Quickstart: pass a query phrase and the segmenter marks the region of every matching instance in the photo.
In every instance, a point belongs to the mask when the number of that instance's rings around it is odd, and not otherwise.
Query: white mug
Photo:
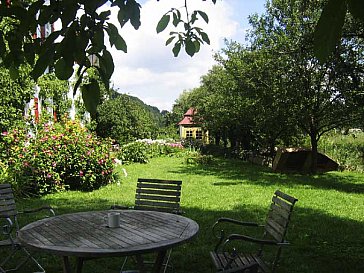
[[[109,228],[113,228],[120,227],[120,213],[114,212],[109,212],[107,215],[107,225]]]

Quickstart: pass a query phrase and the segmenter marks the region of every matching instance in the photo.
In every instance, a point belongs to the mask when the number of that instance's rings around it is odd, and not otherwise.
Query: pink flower
[[[3,136],[7,136],[9,133],[6,131],[5,131],[0,134]]]
[[[80,172],[79,170],[79,175],[81,178],[84,174],[82,170]]]

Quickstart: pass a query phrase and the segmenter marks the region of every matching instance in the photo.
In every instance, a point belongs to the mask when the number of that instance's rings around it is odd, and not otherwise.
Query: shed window
[[[202,140],[202,131],[201,130],[197,130],[196,133],[196,139],[201,140]]]

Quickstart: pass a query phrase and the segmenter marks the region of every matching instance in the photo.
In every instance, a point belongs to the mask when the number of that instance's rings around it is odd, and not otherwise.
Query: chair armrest
[[[245,226],[250,226],[258,227],[262,226],[254,222],[247,222],[234,219],[230,218],[221,217],[216,221],[215,225],[221,223],[225,222],[226,223],[230,223]]]
[[[215,237],[221,240],[224,236],[225,235],[224,230],[219,230],[219,234],[218,235],[216,229],[219,224],[225,223],[237,225],[241,226],[256,227],[265,227],[262,225],[260,225],[254,222],[247,222],[234,219],[230,218],[221,217],[215,222],[212,228],[213,234]]]
[[[10,236],[12,231],[14,227],[14,225],[11,219],[7,217],[5,218],[8,224],[4,224],[2,228],[3,230],[3,235],[7,235]]]
[[[272,245],[281,246],[290,245],[289,242],[285,241],[286,242],[279,242],[272,240],[270,240],[260,239],[249,236],[238,234],[232,234],[228,236],[224,244],[224,245],[228,243],[229,242],[236,240],[240,240],[247,241],[259,244],[266,245]]]
[[[20,214],[34,213],[37,212],[44,210],[48,210],[50,212],[50,216],[55,216],[55,213],[52,207],[50,206],[42,206],[42,207],[31,209],[26,209],[22,211],[17,212]]]

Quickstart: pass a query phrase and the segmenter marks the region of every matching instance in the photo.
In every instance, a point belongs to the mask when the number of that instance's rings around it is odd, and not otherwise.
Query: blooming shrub
[[[87,191],[99,188],[99,187],[108,183],[112,179],[113,167],[113,161],[110,155],[111,144],[98,138],[90,133],[77,122],[69,121],[63,123],[49,124],[46,123],[37,125],[36,136],[28,135],[26,130],[20,130],[16,129],[9,132],[3,132],[0,141],[0,153],[1,161],[7,163],[9,171],[13,179],[13,183],[25,193],[42,194],[61,190],[67,188],[75,190],[82,190]]]
[[[116,156],[125,163],[133,162],[142,163],[148,163],[149,158],[152,158],[166,155],[170,156],[171,155],[176,155],[184,151],[184,147],[179,143],[170,143],[165,140],[161,140],[141,139],[143,140],[138,140],[134,142],[121,146],[120,150]]]
[[[149,147],[145,143],[135,141],[137,142],[132,142],[122,146],[120,150],[117,155],[120,160],[125,163],[135,162],[136,163],[148,163],[147,147]]]

